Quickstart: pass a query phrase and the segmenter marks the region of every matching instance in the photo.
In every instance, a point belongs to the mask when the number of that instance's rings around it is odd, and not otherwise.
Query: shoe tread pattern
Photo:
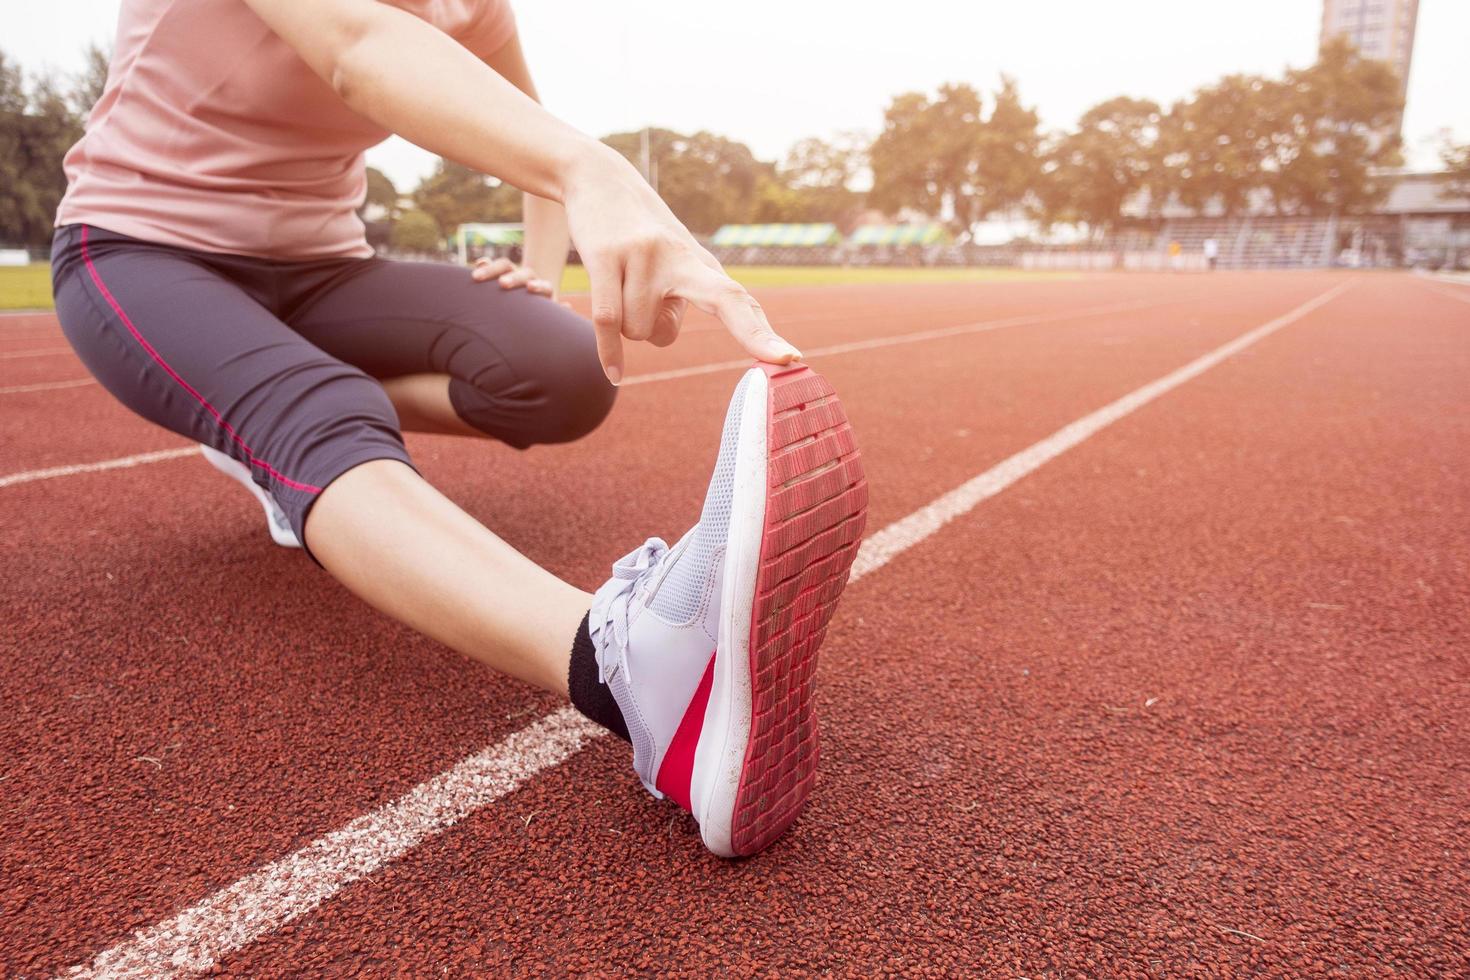
[[[752,722],[732,823],[732,845],[737,854],[756,854],[782,835],[798,817],[815,783],[819,749],[813,695],[817,654],[859,548],[866,519],[867,484],[851,427],[830,384],[808,367],[769,368],[767,508],[752,617],[751,665]]]

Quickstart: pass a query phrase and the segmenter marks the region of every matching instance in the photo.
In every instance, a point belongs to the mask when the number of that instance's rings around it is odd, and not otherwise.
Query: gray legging
[[[460,418],[477,429],[515,447],[570,441],[593,431],[610,410],[615,391],[599,368],[591,323],[544,297],[471,280],[468,271],[453,266],[368,259],[283,261],[201,252],[134,239],[93,226],[71,224],[57,230],[53,246],[53,282],[61,328],[89,371],[124,405],[161,426],[227,453],[250,466],[255,481],[276,497],[303,542],[306,515],[321,490],[351,467],[376,458],[409,461],[393,406],[377,380],[424,372],[450,375],[450,399]]]

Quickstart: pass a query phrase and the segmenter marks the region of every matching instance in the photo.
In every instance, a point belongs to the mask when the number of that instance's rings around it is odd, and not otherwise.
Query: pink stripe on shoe
[[[695,755],[703,727],[706,710],[711,693],[715,658],[712,654],[702,678],[668,747],[656,778],[657,789],[688,810],[694,809],[691,804],[692,790],[691,782]]]
[[[320,493],[320,487],[295,481],[282,474],[265,461],[257,456],[216,408],[172,368],[141,333],[102,280],[92,260],[88,245],[89,227],[83,224],[81,235],[81,245],[83,257],[91,278],[112,309],[128,329],[135,339],[164,371],[206,409],[219,425],[245,453],[253,465],[259,466],[276,479],[287,486],[300,491],[311,493]]]

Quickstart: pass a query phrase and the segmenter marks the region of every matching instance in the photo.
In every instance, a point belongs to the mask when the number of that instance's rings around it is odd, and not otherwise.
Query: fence
[[[841,245],[809,248],[769,247],[711,248],[721,262],[734,265],[979,266],[1066,270],[1190,270],[1208,268],[1204,243],[1214,240],[1218,269],[1271,269],[1314,268],[1342,264],[1358,266],[1396,266],[1406,259],[1403,227],[1397,218],[1376,215],[1357,218],[1274,216],[1227,218],[1169,219],[1159,225],[1124,229],[1104,239],[1073,245],[1053,245],[1019,242],[994,247],[969,244],[884,246]],[[1169,248],[1173,242],[1179,245],[1177,256]]]

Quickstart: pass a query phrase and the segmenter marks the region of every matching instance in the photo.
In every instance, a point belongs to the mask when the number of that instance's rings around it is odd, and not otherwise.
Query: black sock
[[[600,680],[595,648],[590,636],[588,616],[584,616],[578,628],[572,644],[568,681],[571,702],[582,714],[625,740],[631,740],[621,712],[609,688]]]

